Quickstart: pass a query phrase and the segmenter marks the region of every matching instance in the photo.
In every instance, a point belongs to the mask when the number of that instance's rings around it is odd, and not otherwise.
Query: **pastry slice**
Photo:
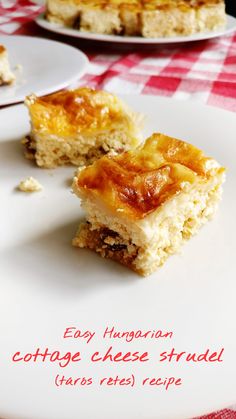
[[[143,0],[144,5],[141,20],[141,27],[142,35],[148,38],[163,37],[178,36],[191,35],[196,31],[195,16],[195,12],[191,5],[184,1],[156,0]]]
[[[149,38],[159,37],[186,36],[201,32],[205,32],[220,29],[225,26],[226,22],[225,4],[223,0],[143,0],[143,9],[141,17],[141,31],[143,36]]]
[[[47,0],[46,18],[51,22],[62,24],[66,26],[73,27],[81,30],[82,31],[106,34],[119,34],[122,29],[119,11],[119,6],[122,1],[120,0],[113,0],[109,1],[105,0]]]
[[[104,34],[113,34],[131,36],[137,35],[148,38],[178,36],[188,36],[196,33],[217,30],[225,27],[226,23],[225,3],[224,0],[47,0],[47,5],[46,18],[50,21],[76,28],[82,31]]]
[[[81,8],[79,19],[79,24],[76,25],[81,31],[104,34],[114,34],[118,35],[121,33],[122,29],[121,21],[120,17],[119,6],[122,0],[115,0],[109,1],[103,0],[97,1],[90,0],[88,1],[82,1]]]
[[[128,1],[124,1],[120,6],[120,15],[121,23],[123,30],[122,29],[122,34],[126,36],[141,36],[141,14],[142,8],[141,4],[139,0],[133,0],[129,2]]]
[[[86,213],[86,221],[80,225],[77,235],[73,241],[73,245],[82,248],[92,249],[104,257],[118,261],[142,275],[149,275],[165,262],[168,256],[178,251],[183,242],[197,232],[199,228],[209,220],[214,214],[221,196],[221,186],[224,179],[225,170],[213,159],[205,156],[202,151],[187,143],[161,134],[153,134],[144,144],[136,149],[114,157],[105,156],[90,166],[78,173],[73,182],[73,189],[75,193],[82,201],[82,207]]]
[[[133,35],[139,33],[140,35],[139,15],[141,4],[140,0],[74,0],[47,0],[46,18],[51,22],[62,24],[66,26],[73,27],[84,32],[91,32],[105,34],[120,34]]]
[[[34,95],[27,96],[25,103],[29,111],[31,122],[31,132],[23,141],[26,157],[35,160],[38,166],[48,168],[54,168],[61,165],[68,164],[80,166],[89,164],[106,154],[114,154],[126,151],[138,145],[140,141],[141,123],[140,115],[134,113],[119,99],[113,94],[84,87],[76,90],[64,91],[39,98]]]
[[[76,23],[78,23],[81,10],[81,6],[82,0],[46,0],[46,12],[45,16],[47,20],[53,23],[60,24],[71,27],[76,26]]]
[[[217,30],[222,29],[226,26],[226,21],[225,2],[222,0],[196,0],[196,32],[204,32]]]
[[[76,27],[83,31],[94,32],[92,33],[123,35],[131,36],[136,35],[141,35],[140,18],[141,7],[141,0],[104,0],[100,1],[92,0],[87,1],[81,0],[81,10],[78,22]]]
[[[13,83],[15,79],[15,77],[12,72],[11,72],[8,58],[8,54],[6,49],[4,46],[0,45],[0,86],[3,85],[8,85]]]

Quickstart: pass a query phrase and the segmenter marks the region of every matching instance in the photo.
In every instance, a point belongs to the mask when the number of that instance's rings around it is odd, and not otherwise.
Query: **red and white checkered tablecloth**
[[[203,41],[177,46],[160,46],[150,50],[142,48],[142,52],[129,52],[115,53],[110,49],[98,54],[96,50],[89,54],[90,62],[88,73],[77,83],[80,85],[85,83],[98,88],[103,88],[116,93],[140,93],[171,97],[180,100],[193,100],[219,107],[236,112],[236,33],[207,41]],[[46,36],[52,38],[75,44],[75,40],[50,33],[40,29],[32,21],[44,8],[27,0],[0,0],[0,34],[13,34]],[[83,49],[83,42],[76,40],[77,44]]]
[[[115,52],[109,49],[102,53],[98,53],[94,46],[92,53],[90,45],[88,55],[90,62],[88,71],[81,80],[78,80],[77,85],[85,84],[97,88],[103,88],[115,93],[140,93],[171,97],[180,100],[193,100],[220,107],[236,113],[236,32],[234,34],[211,40],[177,46],[159,46],[151,50],[144,50],[140,52]],[[49,33],[39,28],[33,21],[37,15],[43,11],[43,7],[26,0],[0,0],[0,35],[9,35],[13,34],[45,36],[65,42],[75,44],[74,40]],[[236,419],[236,405],[226,409],[197,418],[199,419]],[[88,50],[86,46],[80,45],[85,52]]]

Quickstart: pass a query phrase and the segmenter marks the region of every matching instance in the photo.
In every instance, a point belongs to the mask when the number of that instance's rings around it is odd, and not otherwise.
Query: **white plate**
[[[236,211],[235,192],[236,188],[235,143],[236,121],[235,115],[218,109],[146,96],[129,96],[126,100],[135,109],[148,115],[147,134],[157,130],[188,140],[216,158],[229,168],[222,202],[216,218],[203,228],[198,235],[185,245],[181,255],[172,256],[158,272],[145,279],[117,264],[99,257],[92,252],[72,248],[71,241],[82,215],[77,198],[70,193],[69,186],[75,168],[69,167],[52,171],[39,169],[23,157],[20,139],[29,129],[27,112],[22,105],[0,111],[0,181],[1,211],[0,310],[0,333],[1,339],[0,362],[0,417],[10,419],[184,419],[228,406],[236,401],[235,381],[236,371],[235,355],[236,351],[235,327],[236,309],[235,303],[236,285],[235,243]],[[63,369],[54,364],[12,364],[11,357],[16,351],[31,352],[38,347],[83,353],[83,361]],[[129,377],[133,373],[136,377],[138,387],[105,388],[95,385],[91,387],[54,387],[54,379],[57,374],[76,377],[93,375],[94,379],[111,376]],[[90,364],[89,355],[96,351],[105,351],[111,344],[115,351],[149,351],[151,361],[143,365]],[[173,347],[178,351],[201,352],[209,348],[213,351],[225,350],[222,363],[193,364],[185,362],[165,364],[158,363],[158,354]],[[175,332],[172,340],[145,340],[128,343],[114,340],[103,340],[99,337],[106,326],[114,326],[118,330],[162,330]],[[171,377],[182,377],[183,385],[166,391],[158,387],[141,388],[139,381],[145,377]],[[29,196],[14,190],[20,179],[33,175],[44,185],[44,191]],[[70,325],[82,330],[93,330],[98,334],[88,345],[77,339],[63,339],[64,329]]]
[[[236,30],[236,19],[228,14],[227,16],[227,23],[226,28],[220,30],[202,33],[197,34],[189,36],[169,37],[151,38],[133,37],[113,35],[108,35],[98,34],[86,32],[81,32],[78,30],[66,27],[60,24],[53,23],[46,21],[43,14],[36,19],[37,24],[45,29],[58,33],[84,39],[96,41],[102,41],[115,43],[138,44],[144,44],[148,45],[153,44],[159,44],[178,43],[196,41],[214,38],[220,36],[229,34]]]
[[[85,72],[88,61],[86,56],[82,52],[77,49],[62,43],[34,37],[22,36],[0,36],[0,44],[5,45],[8,50],[11,67],[16,77],[16,82],[11,86],[0,86],[0,106],[20,102],[24,100],[26,95],[33,92],[38,95],[42,95],[54,92],[64,88],[82,76]],[[15,67],[19,65],[23,68],[19,70]]]

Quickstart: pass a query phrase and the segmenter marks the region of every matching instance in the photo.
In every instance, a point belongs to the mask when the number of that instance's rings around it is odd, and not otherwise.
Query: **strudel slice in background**
[[[226,25],[226,17],[224,0],[99,0],[48,0],[47,4],[46,17],[49,21],[54,22],[75,28],[81,31],[111,35],[142,36],[147,38],[180,36],[186,36],[201,32],[211,31],[221,29]]]
[[[201,32],[206,32],[224,28],[226,22],[225,5],[223,0],[143,0],[143,8],[141,22],[141,31],[143,36],[149,38],[160,37],[183,36],[192,35]]]
[[[77,235],[73,241],[74,246],[91,249],[97,252],[103,257],[115,260],[125,265],[142,275],[149,275],[165,262],[168,256],[178,251],[183,242],[197,232],[199,228],[209,220],[215,212],[221,196],[221,186],[224,179],[225,169],[218,164],[213,158],[206,157],[201,151],[190,144],[162,134],[153,134],[144,144],[136,149],[114,157],[104,157],[78,173],[73,182],[74,193],[81,199],[83,208],[86,214],[86,221],[80,225]]]
[[[118,34],[132,35],[140,33],[139,16],[141,9],[141,4],[140,0],[56,0],[47,0],[46,19],[54,23],[58,23],[84,31],[105,34]]]
[[[128,1],[120,0],[105,0],[100,1],[82,1],[78,27],[82,31],[104,34],[123,35],[140,35],[140,15],[142,8],[139,0],[126,0]]]
[[[115,154],[131,149],[139,144],[142,122],[141,115],[134,113],[119,99],[114,94],[84,87],[79,89],[68,91],[64,91],[39,98],[34,95],[27,96],[25,103],[29,111],[31,123],[31,132],[23,141],[26,157],[35,160],[38,166],[48,168],[54,168],[61,165],[68,164],[80,166],[89,164],[106,154]]]
[[[0,86],[2,85],[6,85],[11,84],[14,82],[15,78],[14,74],[11,72],[8,57],[8,53],[6,49],[3,45],[0,45]]]

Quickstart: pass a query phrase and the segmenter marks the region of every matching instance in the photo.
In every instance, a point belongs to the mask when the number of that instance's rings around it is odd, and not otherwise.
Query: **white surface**
[[[4,44],[8,51],[11,68],[16,77],[16,82],[12,86],[0,86],[0,106],[20,102],[24,100],[25,96],[33,92],[38,95],[48,94],[66,87],[84,74],[88,62],[87,58],[82,52],[77,49],[62,43],[34,37],[22,36],[0,36],[0,44]],[[15,67],[19,65],[23,68],[20,70]]]
[[[82,215],[77,198],[71,194],[69,187],[74,168],[68,167],[52,171],[39,169],[23,157],[20,139],[29,129],[27,113],[22,105],[0,111],[0,215],[1,223],[0,246],[0,417],[10,419],[184,419],[231,405],[236,399],[235,381],[236,371],[235,355],[236,351],[235,327],[236,309],[235,302],[236,286],[235,243],[236,209],[235,192],[236,188],[235,143],[236,121],[235,114],[213,108],[147,96],[129,96],[126,100],[135,109],[148,115],[147,135],[157,130],[188,140],[227,166],[228,170],[223,199],[217,217],[202,229],[199,234],[185,245],[181,254],[170,258],[163,268],[148,278],[142,278],[116,263],[102,259],[92,252],[72,248],[71,243]],[[77,377],[92,375],[96,378],[109,375],[129,376],[133,372],[138,380],[145,377],[183,377],[182,387],[166,391],[160,388],[103,388],[95,387],[55,388],[53,382],[56,373]],[[137,341],[130,344],[96,338],[87,345],[79,340],[62,339],[66,327],[75,326],[82,330],[91,329],[99,333],[112,324],[119,330],[146,329],[172,330],[174,335],[171,341]],[[54,364],[13,364],[10,357],[17,351],[31,352],[38,347],[74,352],[81,350],[85,359],[80,363],[61,369]],[[103,350],[111,345],[118,351],[149,350],[152,360],[144,365],[90,365],[87,357],[96,350]],[[224,362],[217,364],[174,363],[163,365],[157,362],[158,353],[173,348],[178,351],[203,352],[209,347],[213,352],[225,347]],[[15,190],[16,185],[27,176],[34,176],[44,187],[43,191],[29,196]]]
[[[227,23],[226,28],[220,30],[192,35],[190,36],[167,37],[157,38],[151,38],[133,37],[113,35],[107,35],[85,32],[80,32],[79,30],[68,28],[60,24],[52,23],[45,20],[44,15],[40,15],[36,20],[37,24],[45,29],[58,33],[71,36],[89,40],[110,42],[117,43],[140,44],[144,44],[148,45],[153,44],[160,44],[175,43],[188,42],[209,39],[214,38],[220,36],[229,34],[236,30],[236,19],[228,14],[227,17]]]

